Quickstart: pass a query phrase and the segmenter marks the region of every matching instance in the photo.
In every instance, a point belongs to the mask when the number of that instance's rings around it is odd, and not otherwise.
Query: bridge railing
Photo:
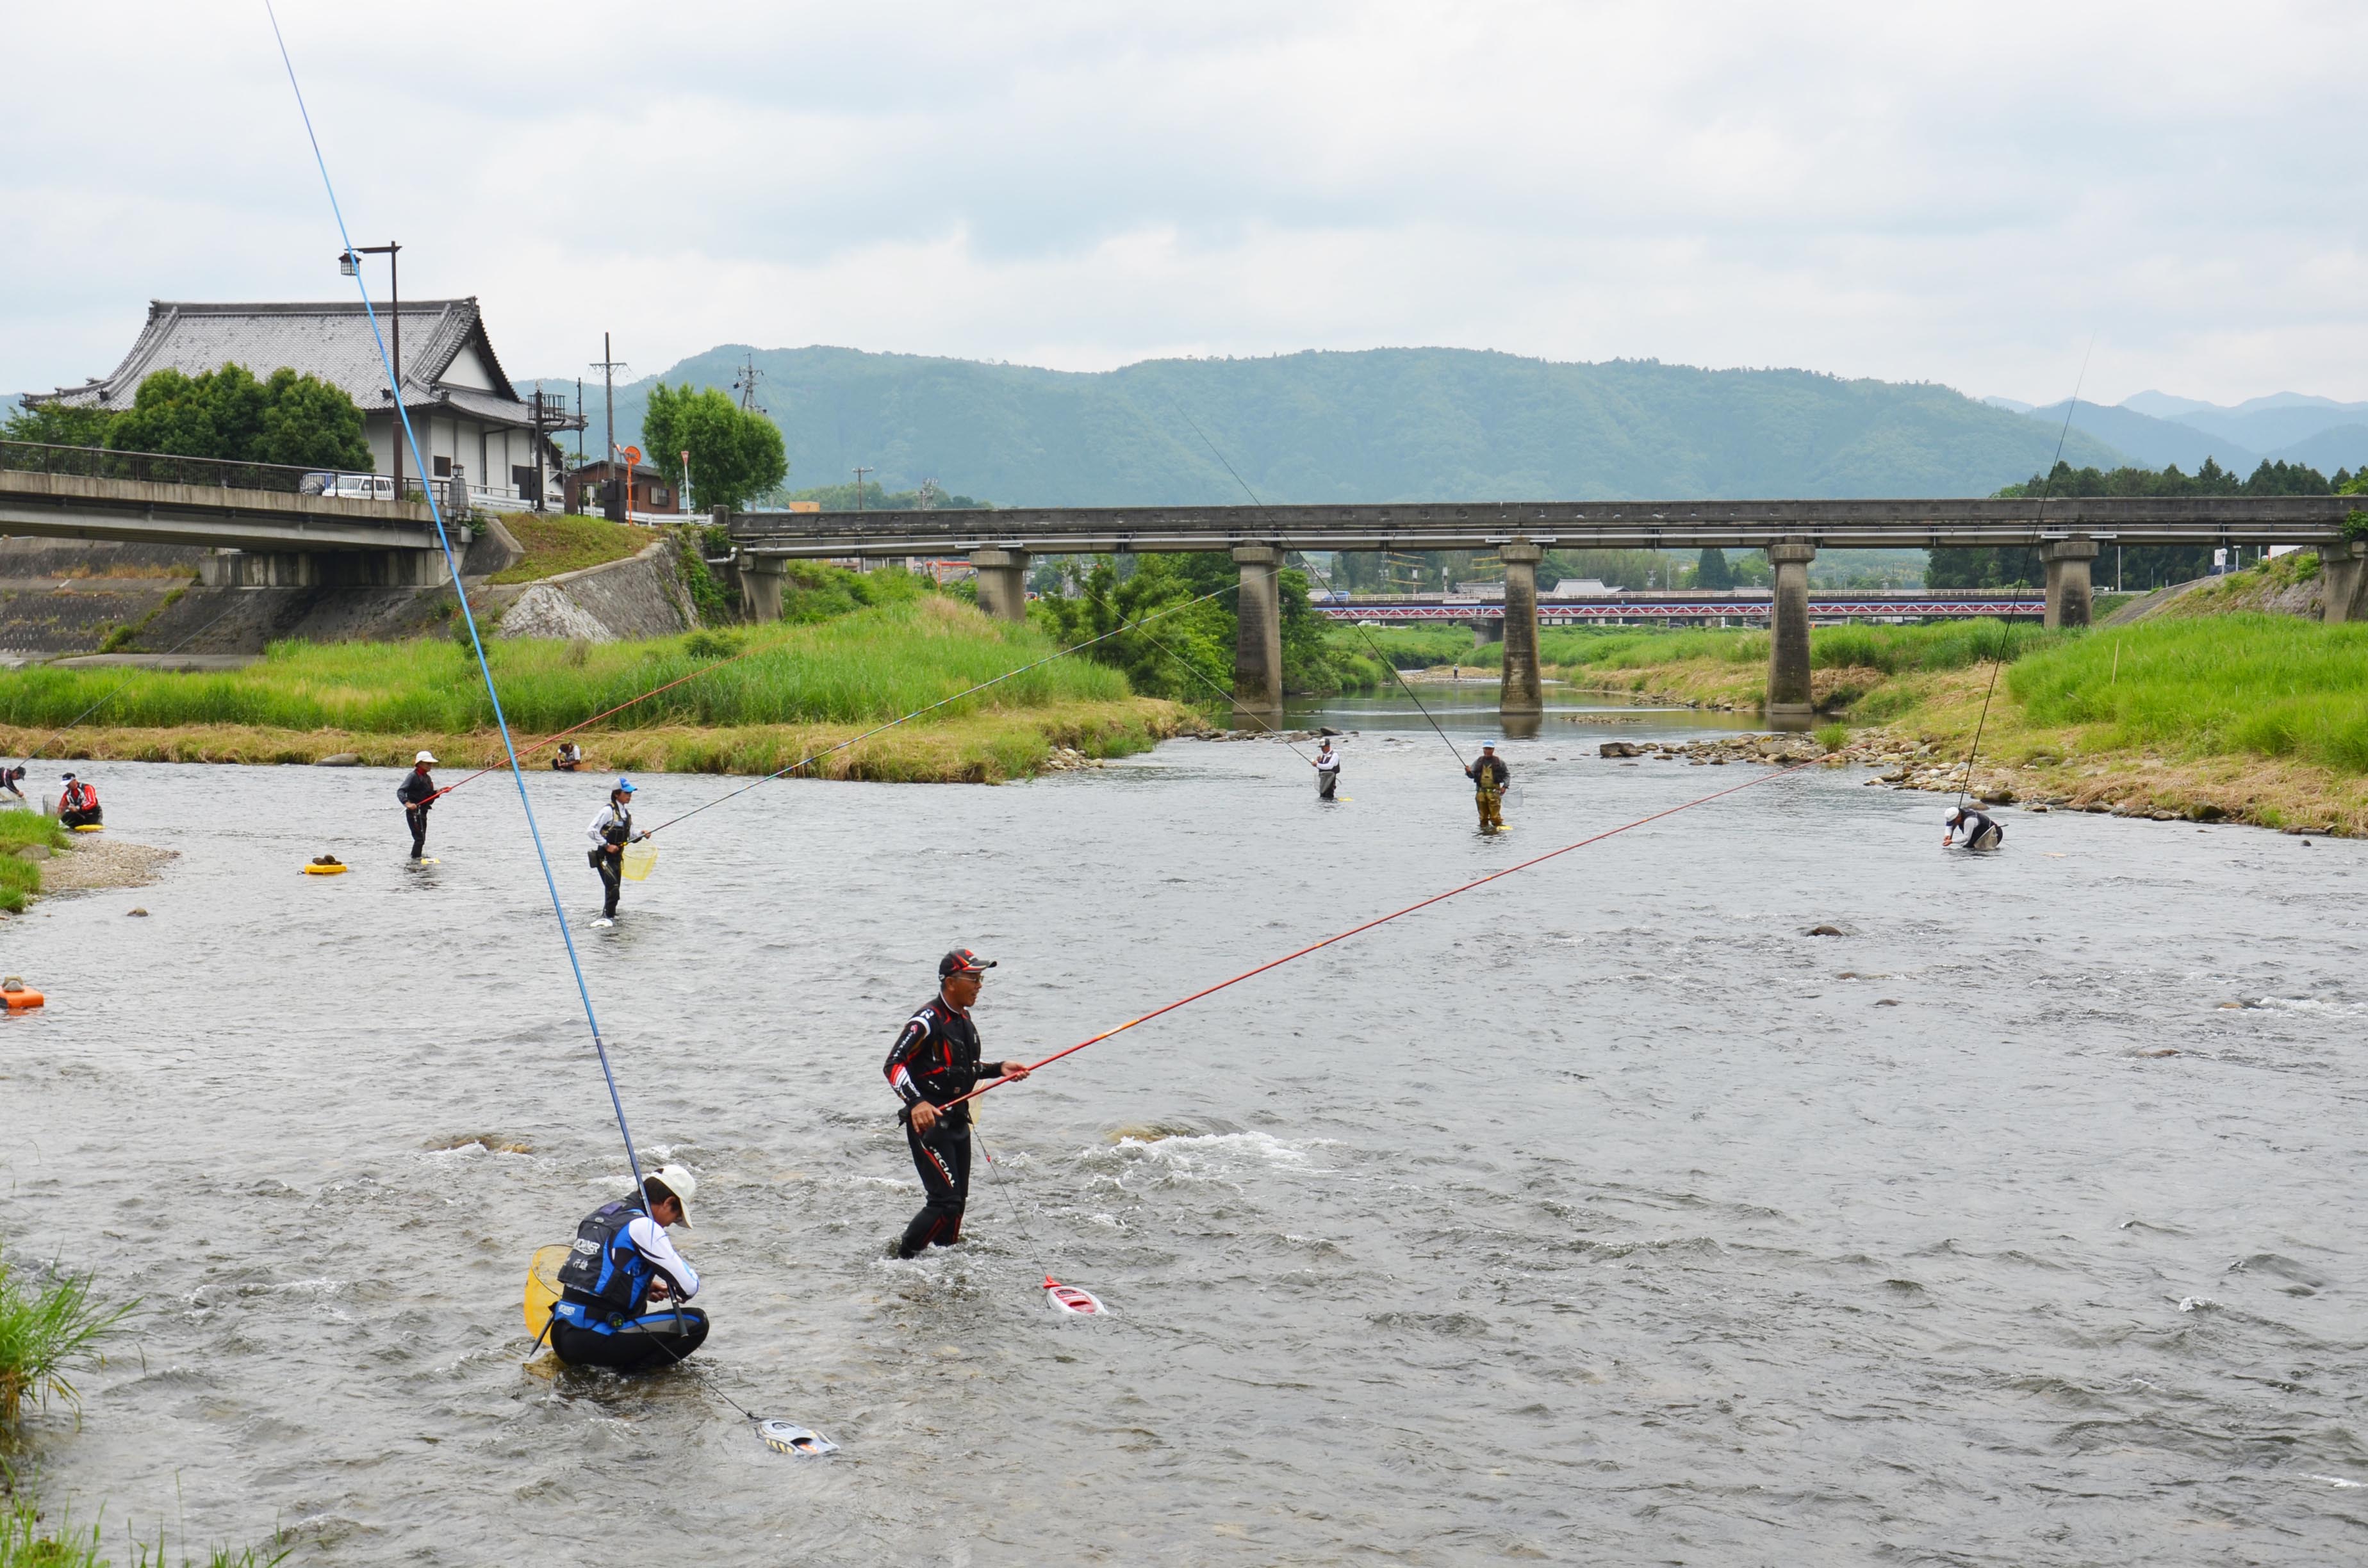
[[[348,472],[324,468],[244,462],[204,458],[0,440],[0,470],[203,487],[311,494],[350,494],[359,498],[393,499],[391,484],[370,483],[378,477],[366,471]]]

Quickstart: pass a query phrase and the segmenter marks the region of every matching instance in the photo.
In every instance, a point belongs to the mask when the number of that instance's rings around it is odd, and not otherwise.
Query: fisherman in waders
[[[1963,831],[1965,835],[1965,848],[1976,850],[1997,849],[2002,846],[2003,826],[1980,811],[1960,805],[1952,807],[1944,818],[1944,847],[1952,846],[1956,832]]]
[[[20,785],[27,773],[27,767],[20,765],[13,768],[0,767],[0,790],[22,802],[26,798]]]
[[[59,823],[67,828],[101,824],[103,817],[95,789],[85,782],[79,781],[74,773],[67,772],[62,778],[63,790],[59,800]]]
[[[1480,757],[1463,770],[1474,782],[1479,824],[1484,831],[1496,831],[1504,826],[1501,812],[1503,793],[1509,778],[1509,769],[1503,760],[1496,756],[1493,744],[1483,744]]]
[[[969,1182],[971,1114],[967,1103],[940,1109],[969,1093],[984,1078],[1024,1080],[1030,1070],[1021,1062],[981,1062],[977,1030],[971,1017],[986,970],[996,966],[965,949],[948,952],[939,962],[939,993],[912,1015],[889,1054],[884,1070],[889,1083],[904,1102],[899,1114],[905,1126],[910,1151],[928,1199],[893,1249],[896,1257],[911,1259],[928,1246],[948,1246],[959,1241]]]
[[[590,847],[587,859],[603,882],[605,900],[602,920],[612,922],[616,916],[622,876],[621,858],[624,846],[648,836],[633,831],[630,805],[636,788],[621,777],[609,793],[609,801],[586,828]]]
[[[1325,739],[1321,743],[1313,765],[1315,770],[1319,801],[1335,801],[1341,760],[1339,755],[1334,751],[1329,739]]]
[[[686,1204],[695,1195],[696,1180],[686,1168],[669,1165],[643,1177],[639,1202],[627,1198],[604,1205],[582,1221],[568,1260],[558,1272],[562,1290],[548,1328],[552,1349],[564,1363],[634,1372],[672,1365],[694,1353],[706,1339],[711,1325],[704,1311],[684,1307],[701,1287],[696,1272],[679,1255],[665,1233],[671,1224],[689,1228]]]
[[[416,754],[414,769],[398,788],[398,799],[404,805],[412,838],[410,858],[414,862],[422,859],[427,827],[427,815],[438,792],[428,769],[438,762],[429,751],[422,750]]]

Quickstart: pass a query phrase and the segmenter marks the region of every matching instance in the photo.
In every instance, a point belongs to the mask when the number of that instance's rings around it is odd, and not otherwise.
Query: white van
[[[301,483],[302,494],[347,498],[391,501],[396,498],[392,476],[368,473],[345,473],[322,472],[307,473]]]

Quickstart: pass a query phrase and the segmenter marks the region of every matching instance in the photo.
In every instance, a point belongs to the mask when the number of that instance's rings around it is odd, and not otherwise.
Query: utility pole
[[[762,415],[768,414],[768,410],[757,404],[755,400],[758,382],[764,373],[753,365],[753,355],[750,355],[736,374],[733,389],[739,394],[741,410]]]
[[[864,481],[867,474],[877,470],[870,467],[859,466],[853,470],[856,476],[856,491],[857,511],[865,511]]]
[[[614,360],[609,334],[604,331],[603,339],[604,359],[592,367],[603,369],[606,402],[606,414],[607,469],[611,481],[615,480],[618,456],[618,449],[614,439],[614,371],[624,367],[623,362]],[[629,473],[624,481],[627,488],[620,493],[625,497],[626,510],[631,510],[631,477]]]

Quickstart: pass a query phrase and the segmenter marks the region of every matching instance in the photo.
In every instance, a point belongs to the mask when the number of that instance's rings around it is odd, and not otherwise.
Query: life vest
[[[644,1212],[638,1204],[622,1199],[604,1205],[581,1221],[568,1258],[558,1274],[564,1301],[587,1309],[586,1318],[616,1322],[642,1315],[655,1270],[626,1233],[631,1221]]]
[[[601,825],[602,837],[612,846],[622,846],[631,840],[632,831],[631,812],[612,805],[610,809],[610,820]]]
[[[79,779],[65,786],[61,803],[61,810],[71,812],[84,812],[95,809],[97,804],[95,789]]]

